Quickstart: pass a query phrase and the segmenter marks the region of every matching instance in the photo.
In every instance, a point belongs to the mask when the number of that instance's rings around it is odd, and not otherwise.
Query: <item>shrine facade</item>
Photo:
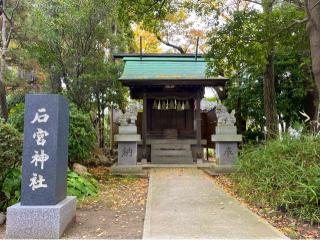
[[[129,87],[131,99],[142,100],[143,104],[143,111],[138,113],[137,126],[138,134],[141,134],[142,139],[138,146],[138,159],[145,159],[154,164],[191,164],[199,159],[203,158],[203,147],[212,147],[211,136],[214,132],[216,124],[216,120],[215,113],[202,111],[201,106],[201,101],[204,96],[205,87],[213,87],[221,94],[227,79],[221,76],[213,77],[207,77],[206,73],[207,69],[207,63],[203,56],[190,54],[183,55],[179,54],[115,54],[114,58],[124,60],[124,70],[120,80],[123,85]]]

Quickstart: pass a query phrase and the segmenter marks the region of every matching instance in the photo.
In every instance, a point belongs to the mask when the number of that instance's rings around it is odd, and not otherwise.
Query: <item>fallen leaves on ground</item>
[[[148,182],[148,178],[140,178],[131,176],[123,177],[112,176],[110,173],[110,169],[106,167],[96,167],[87,169],[99,182],[99,192],[97,196],[91,197],[87,197],[79,201],[77,208],[77,221],[72,227],[68,229],[63,238],[78,239],[98,239],[141,239],[143,228],[145,212],[145,205],[147,196]]]
[[[239,201],[261,217],[267,221],[282,232],[287,236],[291,238],[298,239],[304,238],[307,239],[320,239],[320,225],[313,225],[288,216],[283,213],[267,207],[258,207],[254,205],[249,203],[239,196],[237,194],[235,190],[234,184],[231,179],[227,176],[220,175],[222,176],[218,176],[212,177],[216,184],[223,188],[226,193],[234,197]]]
[[[140,178],[132,176],[112,176],[110,173],[110,169],[106,167],[96,167],[94,168],[90,168],[89,171],[92,175],[98,179],[100,185],[99,190],[98,196],[94,197],[89,197],[80,202],[80,208],[94,208],[98,209],[106,206],[112,209],[117,209],[121,207],[137,205],[135,206],[144,206],[145,204],[148,184],[148,178]]]

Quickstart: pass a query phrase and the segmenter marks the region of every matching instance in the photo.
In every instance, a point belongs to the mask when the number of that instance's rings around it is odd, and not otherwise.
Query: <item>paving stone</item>
[[[143,239],[228,239],[232,238],[237,239],[285,239],[285,236],[236,200],[226,194],[204,173],[200,170],[194,168],[190,169],[185,169],[177,168],[175,169],[151,169],[146,212],[144,227]]]

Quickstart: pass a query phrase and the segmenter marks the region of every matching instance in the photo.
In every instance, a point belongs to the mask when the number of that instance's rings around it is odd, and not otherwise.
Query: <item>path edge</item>
[[[238,199],[227,192],[218,184],[212,179],[210,179],[213,185],[231,199],[247,212],[254,217],[259,221],[264,223],[268,228],[279,236],[280,237],[274,239],[291,239],[288,237],[282,232],[265,219],[250,209],[247,204],[244,203],[239,200]],[[203,172],[203,173],[210,177],[212,177],[204,171]]]
[[[146,239],[150,238],[151,222],[151,209],[152,195],[152,191],[151,187],[152,183],[152,174],[150,170],[149,177],[149,183],[148,187],[147,200],[145,214],[143,229],[143,234],[142,239]]]

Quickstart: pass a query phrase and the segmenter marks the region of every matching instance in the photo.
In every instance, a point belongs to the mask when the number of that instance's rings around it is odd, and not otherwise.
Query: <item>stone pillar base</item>
[[[111,167],[111,174],[113,175],[128,176],[126,175],[139,176],[147,176],[147,174],[143,169],[142,165],[118,165],[116,164]]]
[[[222,165],[220,166],[227,165],[233,165],[237,159],[238,157],[238,143],[236,142],[217,142],[216,145],[216,157],[218,161],[218,165]]]
[[[72,224],[75,220],[76,216],[76,197],[70,197],[70,195],[56,205],[30,206],[21,206],[20,203],[14,205],[8,208],[7,213],[6,238],[13,239],[56,239],[61,237],[68,226]]]

